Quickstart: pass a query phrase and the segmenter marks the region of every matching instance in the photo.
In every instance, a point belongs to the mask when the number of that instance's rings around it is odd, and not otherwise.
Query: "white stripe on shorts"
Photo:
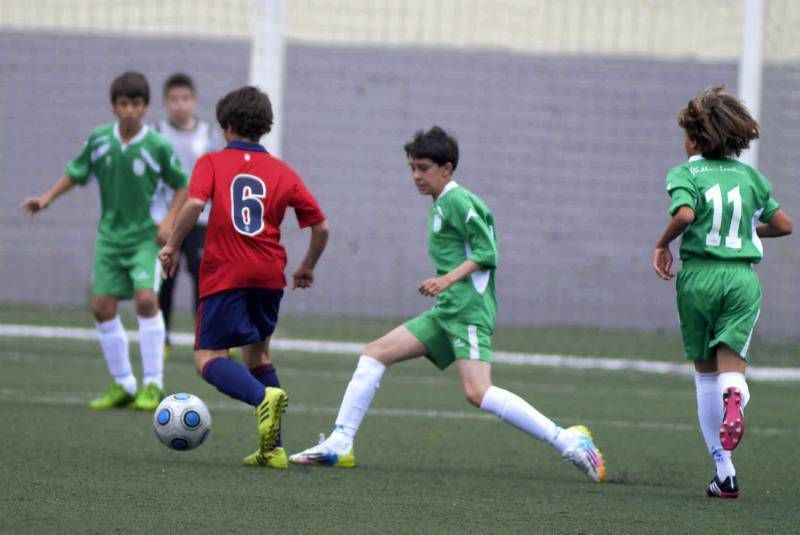
[[[748,352],[752,337],[755,327],[760,315],[760,308],[758,310],[749,334],[744,345],[741,352],[741,356],[745,359]]]
[[[159,293],[160,288],[162,279],[161,274],[162,272],[161,263],[158,257],[156,257],[154,273],[154,282],[153,289],[155,293]]]
[[[470,346],[470,352],[469,359],[476,360],[480,358],[479,347],[478,343],[477,330],[477,326],[473,325],[468,325],[468,335]]]

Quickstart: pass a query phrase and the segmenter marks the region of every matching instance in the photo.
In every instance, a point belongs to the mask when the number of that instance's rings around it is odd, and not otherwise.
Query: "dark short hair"
[[[218,123],[223,130],[231,127],[234,133],[251,140],[256,141],[266,134],[270,132],[273,122],[273,114],[271,104],[267,95],[254,86],[244,86],[229,93],[219,100],[216,107],[216,115]]]
[[[184,73],[174,73],[167,78],[163,86],[163,95],[166,96],[169,91],[174,88],[188,88],[194,95],[196,91],[193,79],[188,75]]]
[[[725,86],[715,86],[692,98],[679,114],[678,123],[685,131],[688,138],[696,143],[704,158],[717,159],[740,155],[743,150],[748,148],[751,141],[758,138],[760,134],[759,124],[751,115],[747,108],[739,98],[725,92]]]
[[[119,97],[126,97],[130,99],[138,98],[142,98],[147,106],[149,104],[150,96],[149,85],[145,76],[138,72],[132,71],[128,71],[117,77],[112,83],[110,89],[110,97],[112,106]]]
[[[440,166],[450,162],[455,170],[457,166],[459,157],[459,152],[457,140],[452,136],[448,135],[443,129],[437,126],[434,126],[427,131],[420,130],[415,133],[413,139],[404,145],[404,149],[408,157],[415,158],[428,158]]]

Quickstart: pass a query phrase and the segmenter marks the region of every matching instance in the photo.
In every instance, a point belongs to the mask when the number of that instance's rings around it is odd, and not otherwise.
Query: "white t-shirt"
[[[184,130],[174,126],[166,120],[160,120],[155,129],[169,141],[182,167],[190,176],[197,159],[205,153],[222,149],[225,145],[220,131],[204,121],[197,119],[195,127],[190,130]],[[175,192],[165,184],[158,185],[164,188],[164,196],[168,208],[171,204]],[[199,218],[197,223],[201,225],[207,225],[211,206],[210,202]]]

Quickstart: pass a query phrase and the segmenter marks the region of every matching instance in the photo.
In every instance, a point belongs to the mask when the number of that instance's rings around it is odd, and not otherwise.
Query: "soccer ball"
[[[200,398],[187,393],[175,393],[163,399],[155,411],[153,418],[155,434],[163,444],[172,449],[181,451],[193,449],[202,444],[209,435],[211,428],[211,418],[208,408]]]

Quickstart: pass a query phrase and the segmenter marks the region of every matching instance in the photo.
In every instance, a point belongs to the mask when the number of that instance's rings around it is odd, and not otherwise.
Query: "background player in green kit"
[[[515,394],[491,384],[492,337],[496,316],[495,277],[498,257],[493,216],[483,201],[452,179],[458,163],[458,146],[455,140],[438,126],[426,132],[419,131],[405,149],[414,182],[420,194],[432,196],[433,202],[429,215],[428,251],[437,275],[426,280],[419,287],[419,293],[438,299],[433,308],[367,345],[344,395],[332,435],[318,445],[290,457],[293,463],[349,467],[354,466],[353,440],[387,367],[404,360],[425,356],[442,370],[456,361],[468,402],[498,416],[505,421],[536,438],[549,443],[567,460],[573,463],[594,481],[603,481],[606,473],[603,459],[584,425],[563,429]]]
[[[673,279],[670,243],[682,234],[680,256],[683,266],[677,277],[677,302],[686,357],[694,362],[699,424],[708,448],[716,464],[716,475],[706,489],[708,497],[738,498],[738,485],[730,451],[740,443],[744,430],[743,410],[750,397],[744,374],[751,337],[760,312],[761,290],[758,278],[751,266],[761,260],[763,252],[761,237],[777,237],[792,233],[792,222],[772,197],[771,184],[756,169],[734,160],[759,134],[759,127],[742,102],[715,86],[693,99],[679,114],[678,123],[685,131],[685,148],[689,161],[670,170],[667,176],[667,190],[671,198],[669,212],[672,218],[655,248],[651,265],[663,280]]]
[[[22,208],[30,214],[40,211],[77,184],[84,185],[92,178],[98,182],[101,206],[92,279],[92,310],[97,322],[98,339],[114,383],[106,393],[89,404],[93,409],[106,409],[131,405],[140,410],[154,410],[163,396],[163,354],[165,331],[164,322],[158,307],[157,294],[161,278],[160,265],[157,258],[159,247],[168,238],[176,213],[187,197],[187,178],[167,141],[141,122],[149,104],[149,85],[141,73],[126,72],[113,81],[110,91],[112,110],[117,119],[115,123],[98,127],[90,135],[80,154],[68,164],[64,174],[49,191],[38,197],[29,197],[23,201]],[[139,390],[130,363],[128,339],[117,311],[118,300],[134,298],[138,321],[143,370],[142,386]],[[168,213],[157,226],[155,220],[164,215],[155,213],[164,200],[158,199],[158,185],[161,180],[176,192]]]

